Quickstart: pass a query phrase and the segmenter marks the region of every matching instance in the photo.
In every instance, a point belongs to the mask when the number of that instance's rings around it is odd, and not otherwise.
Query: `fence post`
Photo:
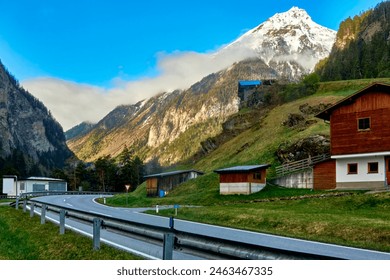
[[[19,197],[16,198],[15,209],[17,209],[19,208]]]
[[[65,234],[65,219],[66,211],[63,209],[61,209],[60,212],[60,232],[61,236],[63,234]]]
[[[172,260],[173,258],[174,240],[175,237],[174,234],[170,233],[166,233],[164,234],[163,247],[163,260]]]
[[[32,202],[30,205],[30,217],[33,217],[34,215],[34,208],[35,204]]]
[[[46,208],[48,207],[44,204],[42,204],[41,209],[41,224],[45,224]]]
[[[93,250],[99,250],[100,248],[100,232],[102,221],[100,218],[94,218],[93,221]]]
[[[27,200],[26,198],[23,202],[23,212],[26,212],[27,210]]]

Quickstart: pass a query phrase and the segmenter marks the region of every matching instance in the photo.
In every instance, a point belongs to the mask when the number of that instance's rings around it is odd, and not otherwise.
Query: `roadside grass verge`
[[[153,207],[156,205],[170,205],[177,204],[182,205],[205,206],[235,204],[245,201],[249,202],[254,200],[272,198],[279,198],[326,193],[323,191],[313,191],[310,189],[300,189],[284,188],[276,186],[267,185],[261,192],[254,193],[250,195],[233,195],[221,196],[219,193],[219,178],[217,173],[210,173],[199,177],[194,180],[190,180],[182,184],[170,192],[164,197],[147,197],[146,192],[146,184],[144,183],[138,187],[135,191],[128,194],[118,194],[112,197],[106,198],[106,204],[110,206],[119,207]],[[99,203],[103,203],[103,199],[98,199]]]
[[[356,193],[344,196],[309,198],[301,198],[294,200],[274,200],[270,202],[252,202],[229,205],[220,205],[192,208],[179,208],[176,218],[260,232],[329,243],[375,250],[390,252],[390,192],[376,194],[370,194]],[[158,215],[174,216],[174,209],[161,210]]]
[[[102,244],[100,250],[93,250],[92,245],[92,239],[67,230],[64,235],[60,235],[58,226],[48,221],[43,225],[40,224],[40,217],[36,216],[30,218],[29,214],[23,212],[21,209],[17,210],[8,206],[0,206],[0,259],[3,260],[131,260],[140,258],[124,251]]]

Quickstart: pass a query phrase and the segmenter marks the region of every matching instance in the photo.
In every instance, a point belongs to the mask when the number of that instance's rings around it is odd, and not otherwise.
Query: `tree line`
[[[319,63],[316,68],[316,73],[320,75],[322,81],[343,80],[354,79],[373,78],[390,77],[390,2],[388,1],[380,4],[374,9],[361,14],[353,18],[349,18],[342,22],[339,29],[336,42],[329,57]]]
[[[130,186],[129,191],[133,191],[142,183],[145,170],[144,162],[137,156],[135,156],[134,151],[126,147],[125,147],[118,157],[113,158],[109,155],[100,157],[94,163],[86,163],[82,161],[73,161],[67,165],[64,169],[57,169],[52,172],[52,177],[64,179],[68,182],[68,190],[73,190],[111,192],[122,192],[126,191],[126,185]]]

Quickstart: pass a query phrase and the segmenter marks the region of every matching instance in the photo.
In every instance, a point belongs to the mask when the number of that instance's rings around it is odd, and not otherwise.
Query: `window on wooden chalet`
[[[259,172],[257,172],[253,174],[253,179],[257,180],[261,180],[261,173]]]
[[[378,168],[379,170],[378,163],[379,162],[369,162],[368,165],[368,173],[378,173]]]
[[[348,171],[347,171],[348,173],[346,174],[358,174],[358,164],[356,163],[351,163],[347,165]]]
[[[366,131],[370,130],[370,118],[359,118],[358,121],[358,130],[361,131]]]

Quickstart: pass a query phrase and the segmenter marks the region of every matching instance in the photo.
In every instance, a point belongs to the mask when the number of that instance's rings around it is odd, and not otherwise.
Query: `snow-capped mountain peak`
[[[221,50],[220,53],[234,53],[238,51],[241,53],[246,52],[250,55],[259,57],[271,67],[275,69],[280,75],[289,77],[293,79],[312,70],[318,61],[328,56],[335,41],[336,35],[336,31],[324,27],[314,22],[305,10],[293,6],[289,11],[276,14],[258,26],[250,30],[233,42]]]

